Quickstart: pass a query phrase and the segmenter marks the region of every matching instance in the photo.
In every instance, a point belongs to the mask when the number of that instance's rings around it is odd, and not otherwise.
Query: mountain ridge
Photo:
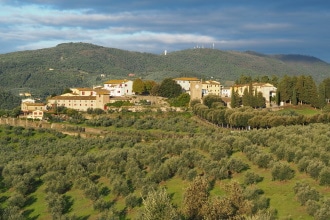
[[[289,54],[268,55],[250,51],[241,52],[235,51],[226,51],[208,48],[188,49],[161,54],[156,54],[123,50],[79,42],[81,43],[62,43],[55,47],[0,54],[0,88],[12,91],[16,94],[20,92],[29,90],[36,95],[45,97],[53,93],[59,94],[65,88],[99,85],[108,79],[129,78],[129,73],[134,73],[136,77],[154,80],[159,82],[168,77],[192,76],[206,79],[211,78],[221,81],[238,79],[242,74],[253,78],[264,75],[281,77],[285,75],[293,76],[298,75],[311,75],[317,83],[330,76],[330,64],[315,57],[310,56]]]

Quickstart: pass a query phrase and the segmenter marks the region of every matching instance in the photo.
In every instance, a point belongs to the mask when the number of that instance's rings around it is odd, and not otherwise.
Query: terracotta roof
[[[179,81],[179,80],[182,81],[199,81],[201,80],[195,77],[182,77],[180,78],[174,78],[174,80]]]
[[[80,91],[94,91],[94,89],[92,88],[73,88]]]
[[[25,103],[25,105],[30,106],[45,106],[45,104],[43,103]]]
[[[94,91],[98,94],[103,95],[110,94],[109,90],[103,89],[94,89]]]
[[[54,96],[56,97],[49,98],[49,100],[96,100],[96,96]]]
[[[103,83],[106,84],[120,84],[128,82],[130,80],[125,79],[123,80],[109,80]]]

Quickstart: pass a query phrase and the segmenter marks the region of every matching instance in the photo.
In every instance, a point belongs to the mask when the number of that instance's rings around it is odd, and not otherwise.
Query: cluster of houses
[[[234,82],[227,82],[226,85],[221,85],[220,82],[212,80],[207,80],[203,81],[197,78],[194,77],[190,78],[175,78],[174,80],[182,87],[185,92],[189,93],[192,99],[200,99],[207,95],[217,95],[223,98],[230,98],[232,91],[237,92],[239,96],[243,96],[244,90],[247,89],[249,90],[249,84],[234,84]],[[252,83],[253,91],[257,91],[262,93],[267,103],[271,103],[271,97],[275,96],[277,88],[272,85],[273,84],[267,83]]]
[[[87,109],[106,109],[106,104],[134,95],[133,88],[133,81],[124,79],[122,80],[110,80],[105,82],[103,86],[91,88],[72,88],[70,93],[66,93],[61,95],[48,98],[47,104],[35,102],[35,100],[31,98],[23,99],[21,105],[21,110],[26,118],[37,119],[43,119],[44,113],[48,109],[60,106],[73,109],[80,111],[87,111]],[[239,95],[243,96],[244,89],[249,87],[249,85],[238,85],[224,86],[220,84],[220,82],[212,80],[203,80],[193,77],[182,77],[173,79],[181,86],[183,91],[190,94],[191,99],[200,99],[207,95],[216,95],[224,98],[229,97],[230,99],[232,90],[237,91]],[[261,92],[266,100],[266,102],[270,102],[270,97],[275,96],[276,89],[274,86],[268,83],[253,83],[253,89]]]

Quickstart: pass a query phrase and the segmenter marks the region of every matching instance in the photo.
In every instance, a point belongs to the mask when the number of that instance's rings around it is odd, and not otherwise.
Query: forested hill
[[[246,52],[224,51],[213,49],[191,49],[168,53],[167,56],[148,53],[133,52],[83,43],[65,43],[52,48],[28,51],[17,52],[0,55],[0,88],[11,91],[15,94],[22,92],[30,92],[35,95],[44,97],[53,93],[61,93],[64,88],[70,87],[99,85],[109,79],[128,78],[128,74],[133,73],[138,77],[160,81],[167,77],[193,76],[207,78],[212,77],[220,81],[229,80],[235,80],[243,74],[253,77],[266,75],[271,76],[275,75],[279,77],[286,75],[312,75],[315,81],[319,82],[330,75],[330,64],[313,57],[298,55],[266,55],[253,52]]]

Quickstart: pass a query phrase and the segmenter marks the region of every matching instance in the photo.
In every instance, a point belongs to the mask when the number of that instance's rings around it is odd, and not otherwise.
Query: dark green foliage
[[[145,85],[143,81],[139,78],[138,78],[134,80],[133,83],[133,92],[135,92],[135,94],[141,94],[145,92]]]
[[[263,190],[259,189],[254,186],[250,186],[252,187],[247,187],[244,191],[244,195],[246,199],[250,200],[253,204],[252,211],[254,213],[260,212],[262,210],[267,210],[270,204],[270,199],[266,197],[265,196]]]
[[[311,159],[313,160],[310,160],[306,170],[307,172],[312,178],[317,179],[319,178],[320,171],[324,168],[324,166],[323,162],[315,159]]]
[[[263,179],[264,178],[255,173],[251,172],[247,172],[245,175],[244,184],[248,185],[255,184],[262,181]]]
[[[106,112],[102,109],[98,108],[88,108],[87,111],[88,114],[92,114],[99,115],[103,114]]]
[[[263,153],[259,153],[255,155],[254,161],[257,166],[258,164],[258,167],[263,168],[268,168],[270,164],[273,160],[273,158],[271,154]]]
[[[142,219],[151,220],[155,219],[164,220],[175,220],[180,219],[179,215],[178,215],[177,211],[171,203],[170,197],[169,196],[164,188],[157,190],[152,190],[148,193],[147,197],[143,200]]]
[[[231,108],[236,108],[240,107],[241,103],[241,97],[240,99],[239,95],[237,91],[234,91],[233,87],[231,92],[232,96],[231,94],[231,100],[230,104]]]
[[[140,205],[142,203],[142,199],[141,198],[136,196],[132,194],[129,194],[129,195],[125,197],[125,203],[127,207],[132,208],[133,208]]]
[[[325,185],[329,186],[330,184],[330,167],[326,167],[322,168],[322,169],[319,174],[319,179],[320,185]]]
[[[213,103],[223,103],[222,98],[217,95],[208,95],[204,97],[203,98],[203,104],[210,108],[213,106]]]
[[[175,98],[179,96],[182,92],[182,89],[180,85],[175,82],[172,78],[165,78],[161,83],[158,90],[158,95],[163,97],[170,98]]]
[[[21,208],[25,205],[26,198],[22,194],[18,193],[14,193],[8,200],[8,205],[12,207],[16,207],[14,206]]]
[[[35,194],[48,192],[49,196],[47,203],[57,208],[49,208],[48,217],[52,212],[55,217],[74,217],[75,210],[72,206],[76,201],[66,195],[73,190],[81,191],[81,196],[88,200],[94,210],[90,217],[118,216],[144,209],[139,202],[140,196],[145,200],[149,192],[174,180],[189,184],[190,180],[196,178],[204,178],[216,185],[223,179],[235,178],[237,172],[243,173],[245,188],[234,184],[231,196],[224,195],[218,198],[210,194],[201,211],[203,218],[213,216],[225,218],[233,217],[242,213],[248,217],[268,208],[270,204],[266,193],[256,188],[262,179],[254,170],[245,171],[258,163],[263,164],[263,172],[272,172],[272,161],[278,159],[291,161],[289,168],[298,167],[300,171],[306,172],[309,165],[319,161],[322,167],[316,178],[321,185],[322,174],[329,165],[329,124],[315,124],[275,127],[271,129],[243,131],[236,129],[224,129],[202,124],[190,113],[163,112],[162,114],[151,112],[147,113],[123,113],[103,114],[85,122],[92,126],[100,126],[104,123],[108,128],[92,129],[94,131],[102,131],[100,136],[85,138],[64,135],[51,129],[30,129],[8,125],[0,127],[0,139],[1,143],[0,154],[0,201],[2,210],[10,204],[21,207],[19,212],[28,211],[30,206],[28,204],[41,201]],[[241,114],[251,114],[251,108],[226,109],[214,109],[213,119],[218,123],[223,123],[226,127],[226,119]],[[326,204],[320,196],[318,205],[310,205],[312,211],[319,207],[317,216],[326,216]],[[204,105],[196,104],[196,110],[210,118],[210,109]],[[123,207],[119,212],[113,210],[119,200]],[[275,114],[262,111],[255,111],[255,117],[264,114]],[[246,156],[254,165],[250,166],[243,160]],[[41,210],[40,219],[47,215],[47,210]],[[283,115],[278,117],[296,118],[300,116]],[[223,213],[224,207],[233,213]],[[184,213],[174,208],[176,215]],[[170,202],[172,195],[177,196],[175,193],[168,195]],[[20,195],[24,196],[26,202],[20,199]],[[310,171],[315,169],[310,165]],[[279,165],[288,163],[280,162]]]
[[[314,218],[317,220],[326,220],[330,218],[330,203],[329,199],[324,199],[321,204],[319,209],[318,209],[314,215]]]
[[[70,208],[72,204],[72,202],[69,197],[55,193],[48,193],[46,197],[46,201],[48,206],[49,211],[54,219],[61,219],[64,214],[69,211]]]
[[[231,171],[238,173],[239,173],[249,168],[249,166],[240,160],[232,158],[231,160],[230,158],[227,164],[227,168]]]
[[[177,77],[188,74],[194,76],[202,76],[206,77],[215,76],[228,80],[235,80],[241,76],[240,82],[249,82],[251,79],[258,78],[260,82],[265,81],[276,82],[276,78],[269,79],[270,76],[276,76],[281,77],[285,73],[291,75],[299,75],[297,74],[312,75],[318,83],[328,76],[329,72],[329,66],[326,62],[319,61],[308,62],[302,57],[289,62],[284,62],[276,57],[264,55],[262,56],[250,53],[239,53],[231,51],[224,51],[208,49],[192,49],[174,52],[164,56],[154,54],[125,51],[112,48],[107,48],[85,43],[64,43],[52,48],[30,51],[26,51],[4,54],[0,57],[2,61],[0,66],[1,76],[0,84],[5,90],[10,91],[15,90],[14,94],[28,91],[37,96],[44,98],[54,93],[59,94],[66,88],[90,86],[101,84],[108,79],[119,79],[126,78],[128,73],[134,73],[138,77],[155,80],[159,82],[166,77]],[[106,74],[105,78],[100,75]],[[267,73],[268,77],[263,75]],[[247,76],[242,75],[243,72]]]
[[[189,105],[190,99],[190,95],[187,93],[183,93],[178,96],[178,97],[170,99],[169,102],[172,105],[170,106],[179,107],[188,107]]]
[[[273,180],[278,180],[282,181],[285,180],[289,180],[293,178],[294,176],[294,169],[293,171],[288,163],[279,162],[275,162],[273,165],[271,172]]]
[[[195,108],[193,107],[197,104],[201,104],[201,101],[198,99],[193,99],[192,101],[191,99],[190,106],[191,108]]]
[[[117,107],[128,106],[132,106],[133,104],[128,101],[116,101],[113,103],[108,103],[105,105],[111,107],[111,106],[115,107],[119,108]]]
[[[290,102],[294,105],[301,104],[309,104],[314,107],[322,107],[322,100],[325,101],[325,95],[318,92],[320,91],[324,92],[324,88],[318,91],[316,84],[311,76],[299,75],[301,76],[295,77],[284,76],[278,87],[278,91],[277,95],[280,95],[280,100],[286,102]]]
[[[319,192],[315,189],[313,188],[309,185],[305,183],[297,182],[295,186],[294,187],[294,191],[296,195],[298,200],[301,204],[301,205],[305,205],[307,201],[311,200],[315,201],[319,201],[320,197]]]
[[[98,211],[102,212],[109,209],[111,207],[111,203],[104,200],[104,199],[101,198],[97,200],[93,203],[93,208]]]
[[[198,177],[194,179],[194,180],[185,191],[184,198],[183,207],[185,216],[189,219],[202,219],[203,217],[203,212],[202,208],[207,202],[209,194],[209,183],[206,178],[200,177]]]
[[[314,216],[316,213],[320,208],[320,206],[318,202],[314,200],[309,200],[304,204],[306,205],[307,213],[312,216]]]
[[[25,218],[19,208],[20,207],[14,206],[11,206],[7,207],[3,210],[2,219],[11,220],[24,220]],[[1,215],[1,211],[0,213]]]
[[[16,96],[10,92],[6,91],[5,91],[2,89],[0,89],[0,109],[2,109],[11,110],[20,105],[21,101],[21,99],[17,96]]]

